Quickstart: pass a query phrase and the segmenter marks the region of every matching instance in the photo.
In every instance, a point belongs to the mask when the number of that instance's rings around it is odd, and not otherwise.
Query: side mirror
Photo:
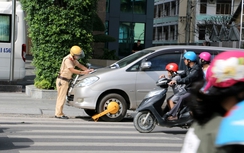
[[[142,62],[140,68],[142,69],[140,70],[145,70],[150,68],[152,64],[149,60],[148,62]]]
[[[90,63],[86,63],[86,65],[88,68],[89,70],[91,68],[91,64]]]
[[[109,67],[113,69],[116,68],[120,68],[120,66],[116,63],[113,64],[109,66]]]

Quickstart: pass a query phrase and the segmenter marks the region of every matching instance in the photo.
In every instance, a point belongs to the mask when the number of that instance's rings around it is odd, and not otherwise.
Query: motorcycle
[[[163,108],[162,107],[165,101],[167,90],[168,92],[168,83],[171,81],[165,78],[160,78],[156,83],[156,85],[160,87],[162,89],[154,90],[148,93],[140,104],[136,111],[137,112],[133,120],[134,126],[136,130],[142,133],[148,133],[152,131],[155,127],[157,125],[167,127],[180,127],[186,129],[188,129],[191,125],[193,121],[193,119],[190,114],[190,112],[187,106],[183,104],[180,108],[177,115],[178,116],[178,120],[171,121],[167,120],[168,114],[167,116],[167,112],[170,110],[167,106]]]

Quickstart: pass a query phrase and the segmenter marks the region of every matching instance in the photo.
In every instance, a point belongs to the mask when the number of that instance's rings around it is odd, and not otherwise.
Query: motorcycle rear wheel
[[[146,121],[145,122],[146,117],[149,112],[147,111],[141,111],[143,112],[138,112],[135,116],[133,121],[135,129],[141,133],[149,133],[154,129],[156,125],[156,120],[155,118],[151,113],[148,117]]]

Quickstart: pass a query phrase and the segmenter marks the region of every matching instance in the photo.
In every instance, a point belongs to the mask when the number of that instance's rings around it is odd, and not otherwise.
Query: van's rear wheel
[[[106,110],[110,107],[111,109],[111,105],[118,107],[118,108],[113,111],[112,111],[101,117],[102,120],[107,121],[113,122],[117,122],[122,120],[126,114],[127,110],[127,104],[125,100],[121,95],[117,94],[109,94],[105,96],[101,99],[101,100],[98,107],[97,112],[98,113],[100,113]]]

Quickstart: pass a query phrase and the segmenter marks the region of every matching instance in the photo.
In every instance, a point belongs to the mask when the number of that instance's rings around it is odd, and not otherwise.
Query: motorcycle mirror
[[[164,88],[168,88],[168,84],[169,80],[166,78],[163,78],[159,79],[156,83],[156,85],[161,87]]]

